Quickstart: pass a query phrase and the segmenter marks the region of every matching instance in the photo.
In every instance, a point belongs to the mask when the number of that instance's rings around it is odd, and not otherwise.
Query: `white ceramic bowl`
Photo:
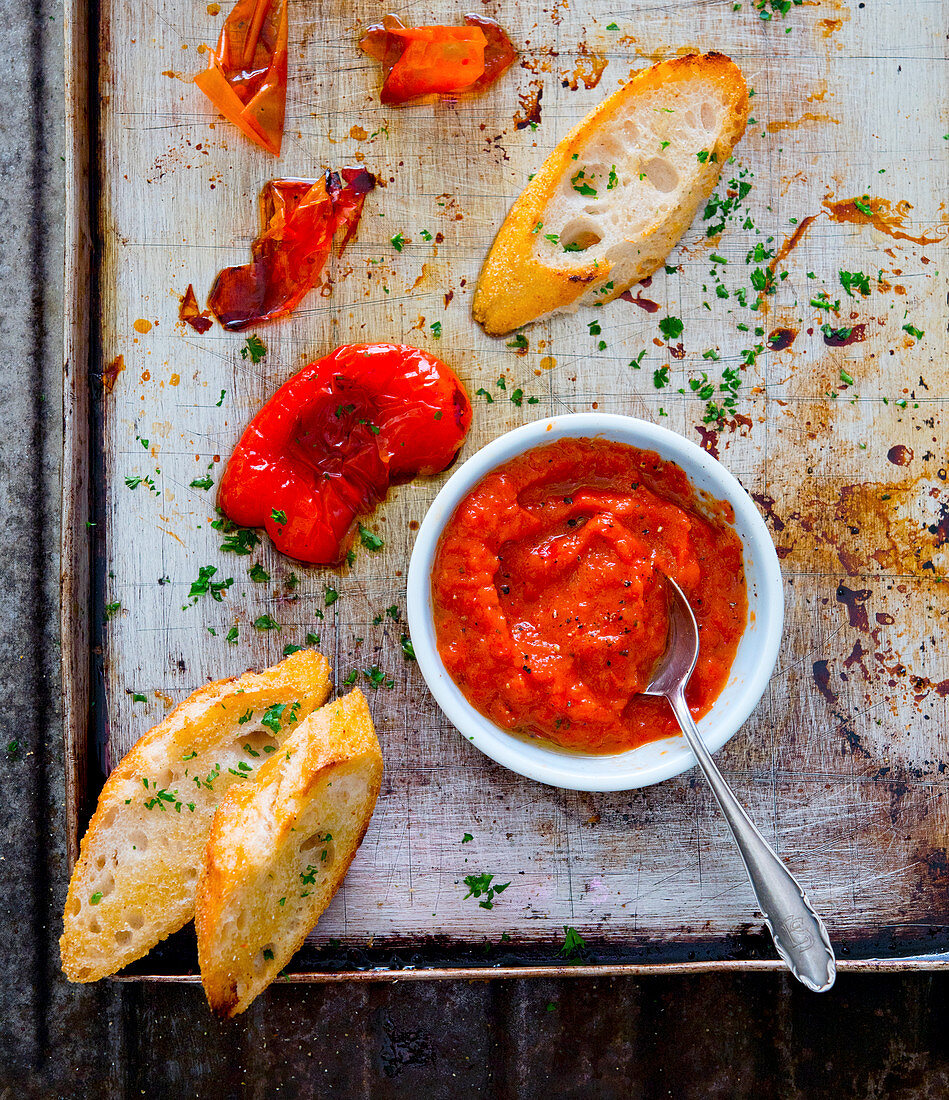
[[[695,487],[733,505],[736,530],[743,543],[749,615],[726,686],[698,725],[709,751],[717,751],[742,726],[765,691],[778,655],[784,614],[782,579],[775,548],[758,510],[738,481],[707,452],[673,431],[639,419],[617,415],[568,414],[531,423],[499,437],[472,456],[445,482],[418,531],[409,569],[407,595],[408,621],[419,668],[439,705],[456,728],[487,756],[521,775],[561,788],[594,791],[628,790],[645,786],[676,776],[696,763],[682,735],[652,742],[626,752],[607,755],[582,754],[509,733],[485,717],[470,704],[445,669],[437,650],[431,602],[431,578],[438,541],[446,524],[465,495],[492,469],[523,452],[565,437],[599,437],[650,450],[680,466]]]

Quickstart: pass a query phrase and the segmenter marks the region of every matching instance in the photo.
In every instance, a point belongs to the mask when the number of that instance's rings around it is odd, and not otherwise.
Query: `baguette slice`
[[[364,695],[358,689],[324,707],[299,726],[280,752],[261,768],[255,783],[232,788],[215,814],[197,892],[195,924],[201,973],[209,1004],[215,1013],[227,1017],[241,1013],[289,962],[336,893],[367,830],[381,784],[383,760]]]
[[[638,73],[586,117],[557,146],[513,206],[498,233],[481,272],[473,304],[473,315],[490,335],[501,335],[548,314],[575,311],[580,306],[608,302],[658,269],[713,190],[721,170],[746,127],[749,97],[741,70],[725,55],[711,53],[668,60]]]
[[[315,651],[302,650],[266,671],[214,682],[197,690],[137,742],[107,778],[81,848],[68,890],[60,948],[63,968],[70,981],[90,982],[115,972],[141,956],[192,918],[201,856],[215,810],[232,784],[246,786],[260,765],[286,741],[292,730],[329,696],[329,663]]]

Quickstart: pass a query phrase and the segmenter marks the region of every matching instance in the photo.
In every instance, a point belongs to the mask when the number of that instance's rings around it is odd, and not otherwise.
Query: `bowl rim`
[[[433,501],[418,530],[409,565],[407,581],[407,619],[418,666],[434,698],[452,725],[485,755],[518,774],[555,787],[587,791],[637,790],[688,771],[697,763],[682,735],[647,744],[668,746],[663,759],[647,767],[634,767],[632,757],[648,745],[618,754],[585,754],[561,749],[505,731],[472,707],[445,668],[436,648],[431,599],[431,577],[436,550],[443,529],[466,494],[491,470],[521,453],[565,437],[603,438],[658,452],[663,459],[678,464],[694,484],[697,472],[716,487],[705,491],[733,506],[736,530],[742,540],[751,612],[752,583],[755,588],[755,631],[761,635],[753,672],[736,686],[729,680],[718,699],[737,694],[726,719],[707,729],[712,711],[697,723],[710,753],[718,750],[740,729],[767,690],[780,648],[784,616],[783,580],[775,547],[761,514],[737,478],[704,449],[671,429],[635,417],[604,413],[572,413],[543,418],[501,434],[476,452],[451,474]],[[753,573],[749,573],[749,552]]]

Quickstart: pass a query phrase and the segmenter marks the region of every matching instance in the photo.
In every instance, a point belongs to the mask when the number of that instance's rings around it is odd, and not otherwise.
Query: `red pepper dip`
[[[667,700],[640,695],[665,648],[668,626],[665,574],[676,580],[688,597],[700,629],[700,653],[685,695],[696,719],[707,712],[725,684],[748,617],[742,549],[729,504],[700,498],[681,469],[652,452],[605,440],[566,438],[518,456],[489,473],[462,501],[443,532],[431,581],[437,646],[446,669],[475,708],[502,728],[547,740],[568,749],[590,753],[617,753],[679,732]]]

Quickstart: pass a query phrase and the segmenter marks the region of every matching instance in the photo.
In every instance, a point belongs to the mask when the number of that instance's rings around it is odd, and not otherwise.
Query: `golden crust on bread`
[[[711,53],[668,60],[639,72],[581,121],[557,146],[516,201],[502,225],[480,273],[472,313],[490,335],[503,335],[542,316],[575,309],[581,303],[607,302],[658,268],[691,222],[700,203],[708,199],[727,160],[745,128],[748,111],[747,89],[740,69],[723,54]],[[577,175],[588,170],[590,158],[598,162],[594,175]],[[673,140],[677,132],[682,137],[680,149]]]
[[[142,736],[108,776],[82,843],[68,890],[60,948],[63,968],[70,981],[89,982],[119,971],[192,918],[201,856],[215,810],[231,785],[244,785],[308,715],[325,701],[330,689],[328,662],[313,650],[302,650],[263,672],[217,681],[200,688],[176,707],[160,724]]]
[[[365,698],[358,689],[320,709],[298,727],[279,753],[261,767],[255,783],[232,788],[214,815],[197,892],[195,922],[202,979],[211,1009],[223,1017],[239,1014],[277,976],[304,941],[338,889],[367,830],[381,785],[383,761]]]

